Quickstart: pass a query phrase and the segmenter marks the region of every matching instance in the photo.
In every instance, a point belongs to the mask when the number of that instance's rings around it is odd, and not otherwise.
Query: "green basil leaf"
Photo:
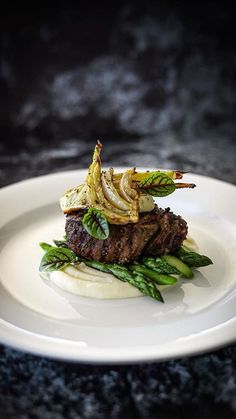
[[[40,272],[46,271],[51,272],[51,271],[60,270],[69,264],[77,261],[77,257],[75,253],[68,249],[51,247],[44,255],[41,261],[39,269]]]
[[[185,263],[190,267],[194,267],[195,268],[207,266],[213,263],[210,258],[204,255],[201,255],[191,250],[190,250],[184,246],[181,246],[175,253],[177,257]]]
[[[163,197],[168,195],[174,192],[176,188],[174,181],[167,175],[163,172],[157,171],[146,177],[143,181],[139,183],[139,186],[140,190],[150,195],[159,197]]]
[[[102,240],[106,239],[109,235],[109,226],[106,218],[104,214],[99,210],[94,208],[90,208],[83,218],[82,221],[83,226],[88,233],[93,237],[97,239]]]
[[[62,248],[68,248],[68,244],[67,244],[66,240],[53,240],[54,243],[57,247]]]
[[[52,247],[54,247],[49,244],[44,242],[40,242],[39,245],[42,249],[46,252],[52,248]]]

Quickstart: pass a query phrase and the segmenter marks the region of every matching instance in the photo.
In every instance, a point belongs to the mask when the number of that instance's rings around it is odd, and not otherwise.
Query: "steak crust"
[[[83,211],[75,212],[67,215],[65,229],[69,248],[79,256],[87,259],[101,261],[107,263],[116,263],[123,264],[135,261],[142,255],[149,256],[157,256],[173,252],[181,245],[187,234],[187,223],[181,217],[174,214],[168,208],[164,210],[156,206],[152,212],[140,214],[139,222],[134,224],[118,225],[109,225],[110,233],[108,238],[104,240],[99,240],[92,237],[87,233],[82,224],[82,220],[84,213]]]
[[[143,254],[147,256],[153,256],[153,257],[175,252],[178,247],[181,246],[187,235],[188,229],[186,221],[180,216],[176,215],[168,208],[164,210],[160,209],[154,210],[156,215],[156,221],[158,225],[157,231],[151,238],[148,242],[143,251]]]

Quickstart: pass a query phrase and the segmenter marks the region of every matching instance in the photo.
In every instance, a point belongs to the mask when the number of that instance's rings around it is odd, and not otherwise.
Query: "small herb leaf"
[[[52,248],[52,247],[54,247],[49,244],[45,242],[40,242],[39,245],[42,249],[46,252]]]
[[[62,248],[68,248],[68,246],[66,240],[53,240],[54,243],[57,247]]]
[[[163,172],[157,171],[146,177],[143,181],[139,183],[139,186],[140,190],[150,195],[159,197],[163,197],[168,195],[174,192],[176,188],[174,181],[167,175]]]
[[[60,270],[69,264],[77,261],[77,257],[74,252],[68,249],[64,248],[59,248],[51,247],[44,255],[41,261],[39,269],[40,272],[46,271],[51,272],[51,271]]]
[[[106,239],[109,235],[109,226],[106,218],[104,214],[99,210],[94,208],[90,208],[86,214],[84,216],[82,222],[83,226],[88,233],[93,237],[97,239],[102,240]]]

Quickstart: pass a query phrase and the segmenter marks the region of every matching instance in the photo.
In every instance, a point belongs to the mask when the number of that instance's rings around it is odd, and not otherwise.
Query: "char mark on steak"
[[[154,210],[156,217],[156,221],[158,225],[158,229],[156,233],[155,232],[146,245],[143,250],[143,255],[150,256],[154,257],[170,253],[174,253],[179,246],[181,246],[187,235],[188,229],[186,221],[179,216],[171,212],[169,208],[164,210],[159,208]]]
[[[66,232],[68,247],[79,256],[87,259],[101,261],[107,263],[116,263],[125,264],[137,260],[141,255],[152,256],[156,256],[173,252],[181,245],[187,234],[187,224],[181,217],[174,214],[167,209],[165,210],[156,207],[153,211],[148,213],[140,214],[139,222],[134,224],[120,225],[109,225],[110,233],[108,238],[104,240],[98,240],[90,236],[83,227],[82,220],[84,212],[80,211],[67,215],[66,220]]]

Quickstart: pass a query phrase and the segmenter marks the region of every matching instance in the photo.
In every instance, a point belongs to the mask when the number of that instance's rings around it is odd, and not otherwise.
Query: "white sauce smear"
[[[53,283],[65,291],[82,296],[103,299],[112,299],[137,297],[142,295],[138,289],[129,284],[118,279],[111,274],[101,272],[95,269],[88,267],[83,263],[67,266],[64,270],[52,272],[49,277]]]

